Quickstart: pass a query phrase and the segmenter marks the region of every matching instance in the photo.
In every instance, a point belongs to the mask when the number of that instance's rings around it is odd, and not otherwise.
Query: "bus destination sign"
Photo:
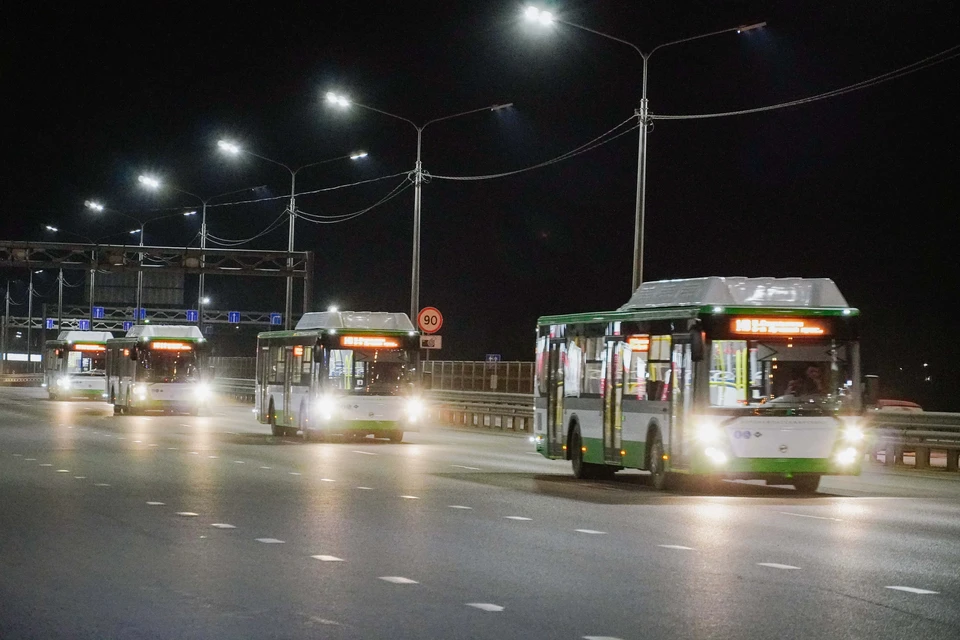
[[[762,318],[748,317],[746,318],[734,318],[731,322],[731,329],[733,333],[751,335],[814,336],[821,336],[827,334],[823,324],[807,319],[771,318]]]

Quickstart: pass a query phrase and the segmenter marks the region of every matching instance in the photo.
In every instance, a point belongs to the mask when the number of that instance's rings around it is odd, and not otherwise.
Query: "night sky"
[[[82,204],[94,197],[113,209],[144,219],[199,207],[194,199],[168,190],[150,194],[137,186],[136,175],[148,172],[201,197],[264,184],[265,188],[212,202],[265,198],[262,202],[209,208],[210,233],[226,240],[255,236],[283,212],[291,181],[286,169],[251,157],[227,158],[215,146],[221,137],[293,168],[364,149],[371,155],[362,161],[339,160],[298,172],[298,192],[362,182],[366,184],[297,197],[299,209],[320,217],[363,211],[401,186],[416,157],[416,130],[410,124],[360,108],[335,110],[322,99],[328,89],[418,123],[498,103],[514,102],[510,110],[478,113],[429,125],[423,130],[422,165],[434,178],[423,187],[421,306],[434,305],[444,314],[442,359],[467,360],[498,352],[506,360],[532,360],[535,321],[539,315],[616,308],[630,296],[636,188],[637,131],[564,161],[497,179],[449,180],[517,171],[559,157],[630,120],[641,94],[642,58],[630,47],[559,23],[543,30],[524,22],[520,2],[354,2],[302,3],[25,3],[4,9],[2,53],[4,120],[0,239],[76,241],[77,237],[44,235],[42,223],[96,239],[125,231],[131,224],[113,212],[93,216]],[[831,277],[863,316],[865,370],[882,376],[888,396],[922,401],[928,409],[959,411],[955,309],[959,274],[958,57],[889,82],[809,104],[736,117],[657,121],[649,137],[645,280],[715,275]],[[767,20],[764,30],[720,35],[659,50],[650,58],[648,88],[651,112],[661,115],[717,113],[772,105],[846,87],[911,64],[960,44],[960,9],[956,2],[631,2],[610,0],[548,3],[560,17],[649,49],[659,44],[743,24]],[[316,307],[408,311],[410,303],[413,193],[412,187],[366,213],[335,225],[298,222],[297,249],[316,251]],[[283,281],[209,278],[207,288],[219,309],[283,310]],[[197,245],[198,220],[173,218],[147,226],[147,244]],[[287,241],[286,222],[246,248],[283,249]],[[5,270],[4,279],[25,278],[26,273]]]

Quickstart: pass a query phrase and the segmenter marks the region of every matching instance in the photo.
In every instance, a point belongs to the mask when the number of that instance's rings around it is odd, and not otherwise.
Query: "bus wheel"
[[[271,401],[268,412],[269,416],[269,422],[272,435],[276,437],[281,437],[286,435],[286,428],[277,425],[276,414],[273,402]]]
[[[578,479],[592,479],[596,477],[597,472],[595,464],[584,462],[583,458],[582,441],[578,426],[573,430],[569,443],[573,474]]]
[[[140,410],[132,405],[130,401],[130,395],[128,391],[126,398],[126,401],[124,409],[124,413],[131,415],[137,415]]]
[[[122,413],[122,408],[119,404],[114,404],[113,407],[113,413],[116,417],[116,415],[121,415]]]
[[[648,466],[651,476],[651,486],[655,489],[662,490],[666,487],[667,481],[667,476],[666,469],[663,458],[664,453],[662,439],[658,430],[654,430],[651,440],[649,451],[649,462]]]
[[[398,443],[402,442],[404,433],[402,430],[391,430],[388,435],[389,440],[394,443]]]
[[[817,492],[821,478],[821,476],[816,474],[811,474],[809,475],[797,476],[792,479],[792,483],[796,491],[803,494],[812,494]]]

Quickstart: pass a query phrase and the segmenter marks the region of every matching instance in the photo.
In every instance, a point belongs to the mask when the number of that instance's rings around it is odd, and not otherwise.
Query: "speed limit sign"
[[[442,327],[442,315],[435,307],[426,307],[421,310],[417,317],[417,323],[419,327],[424,333],[431,334],[435,333]]]

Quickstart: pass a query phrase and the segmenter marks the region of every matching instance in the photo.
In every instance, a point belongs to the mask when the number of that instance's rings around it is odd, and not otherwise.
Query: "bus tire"
[[[820,474],[808,474],[794,477],[791,482],[798,493],[807,494],[812,494],[817,492],[821,478]]]
[[[654,429],[651,433],[649,440],[648,457],[648,462],[647,467],[650,472],[650,483],[653,488],[657,490],[664,490],[667,486],[668,476],[663,458],[664,452],[663,447],[662,438],[658,429]]]
[[[593,479],[598,476],[601,466],[583,461],[582,440],[578,425],[572,429],[568,447],[570,451],[570,457],[574,476],[578,479]]]
[[[114,403],[113,406],[113,413],[115,416],[118,415],[122,415],[122,407],[119,405]]]
[[[130,395],[128,390],[126,397],[126,401],[124,409],[124,413],[131,415],[137,415],[140,410],[132,405],[130,401]]]
[[[389,442],[398,443],[402,442],[404,433],[402,430],[393,430],[388,433]]]
[[[277,426],[276,413],[272,399],[269,405],[268,416],[269,416],[268,420],[271,430],[272,435],[276,437],[283,437],[286,433],[286,429],[278,425]]]

